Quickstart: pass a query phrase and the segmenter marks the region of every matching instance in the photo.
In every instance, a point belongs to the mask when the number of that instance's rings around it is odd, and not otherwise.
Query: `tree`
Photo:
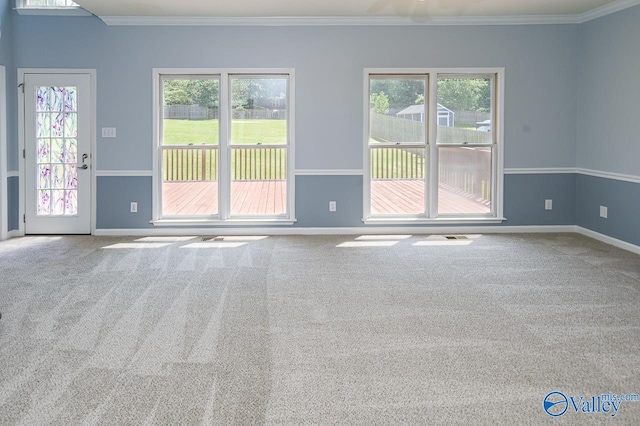
[[[218,106],[219,90],[219,80],[210,79],[192,80],[168,80],[164,82],[164,101],[166,105],[198,105],[209,108]]]
[[[486,112],[490,111],[490,87],[488,79],[478,78],[444,78],[438,80],[438,102],[446,107],[455,111],[469,111]]]
[[[370,101],[370,108],[374,110],[374,112],[380,114],[385,115],[389,113],[389,99],[387,95],[382,91],[380,92],[371,94]]]
[[[187,86],[188,80],[169,80],[164,82],[164,103],[167,105],[184,105],[189,104],[189,99]]]
[[[252,108],[256,105],[265,106],[270,99],[282,97],[286,94],[287,86],[285,78],[275,78],[247,79],[239,78],[233,80],[231,85],[232,97],[232,104],[234,108],[241,106],[245,108]]]
[[[371,81],[371,93],[378,93],[383,92],[388,96],[389,102],[389,108],[397,112],[407,107],[415,104],[414,102],[420,94],[424,96],[425,88],[424,80],[410,79],[396,79],[392,80],[380,79],[375,79]]]

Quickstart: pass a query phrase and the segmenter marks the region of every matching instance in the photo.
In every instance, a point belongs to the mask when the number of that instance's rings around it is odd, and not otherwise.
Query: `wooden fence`
[[[416,121],[379,114],[372,112],[370,120],[370,135],[374,140],[393,142],[413,142],[422,143],[424,139],[425,126],[423,122]],[[438,143],[477,144],[490,144],[492,141],[492,134],[488,132],[480,132],[476,130],[442,126],[438,126],[437,133],[437,139]]]
[[[171,119],[202,120],[211,119],[219,119],[219,109],[205,107],[198,105],[164,105],[164,119]],[[287,113],[286,109],[251,108],[251,109],[231,109],[232,119],[250,119],[254,120],[263,119],[286,119]]]
[[[491,114],[488,112],[466,111],[455,111],[455,120],[456,124],[462,124],[470,126],[476,126],[478,122],[480,122],[491,119]]]
[[[217,119],[219,118],[218,108],[210,108],[197,105],[164,105],[164,119],[181,119],[194,120]]]

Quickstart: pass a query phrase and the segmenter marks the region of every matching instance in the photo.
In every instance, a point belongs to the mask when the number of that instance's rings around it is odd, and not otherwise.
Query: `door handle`
[[[82,158],[82,162],[83,164],[77,168],[85,170],[89,168],[89,167],[86,163],[85,165],[85,161],[88,157],[88,154],[84,153],[86,154],[83,154],[81,158]]]

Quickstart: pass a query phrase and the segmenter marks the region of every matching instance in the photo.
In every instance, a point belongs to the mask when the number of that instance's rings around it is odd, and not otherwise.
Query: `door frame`
[[[7,130],[8,121],[6,103],[6,69],[4,65],[0,65],[0,241],[7,239],[9,234],[8,227],[8,171],[7,173],[8,161]]]
[[[97,96],[96,69],[60,69],[38,68],[17,68],[18,80],[17,95],[18,103],[18,131],[19,153],[22,153],[23,158],[19,163],[19,216],[23,220],[19,220],[19,235],[24,237],[25,233],[26,191],[25,171],[26,167],[25,148],[25,133],[26,129],[25,114],[25,97],[23,91],[25,74],[82,74],[89,75],[90,79],[90,107],[89,116],[91,125],[90,136],[91,163],[90,174],[90,189],[91,193],[90,208],[90,232],[92,236],[95,232],[96,222],[96,207],[97,203],[96,190],[96,172],[97,161],[96,150],[97,131],[96,100]]]

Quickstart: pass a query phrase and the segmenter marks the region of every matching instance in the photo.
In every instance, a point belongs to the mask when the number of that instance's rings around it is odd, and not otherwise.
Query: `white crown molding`
[[[579,23],[583,23],[618,12],[623,10],[640,4],[640,0],[616,0],[616,1],[581,14],[577,16]]]
[[[575,15],[531,15],[529,16],[471,16],[449,17],[433,17],[420,19],[405,17],[371,17],[367,16],[337,17],[328,16],[310,17],[301,16],[283,17],[193,17],[151,16],[99,16],[107,25],[114,26],[434,26],[457,25],[522,25],[545,24],[580,24],[580,18]]]
[[[320,16],[316,17],[308,16],[244,17],[151,16],[99,16],[107,25],[114,26],[427,26],[450,25],[529,25],[552,24],[581,24],[640,4],[640,0],[616,0],[616,1],[581,14],[571,15],[534,15],[512,16],[455,16],[418,18],[391,16],[350,16],[346,17],[332,16]]]
[[[115,177],[119,176],[124,177],[149,177],[153,176],[153,170],[97,170],[94,174],[98,177],[108,176],[109,177]]]
[[[296,176],[360,176],[364,175],[364,170],[360,169],[298,169],[294,172]]]

